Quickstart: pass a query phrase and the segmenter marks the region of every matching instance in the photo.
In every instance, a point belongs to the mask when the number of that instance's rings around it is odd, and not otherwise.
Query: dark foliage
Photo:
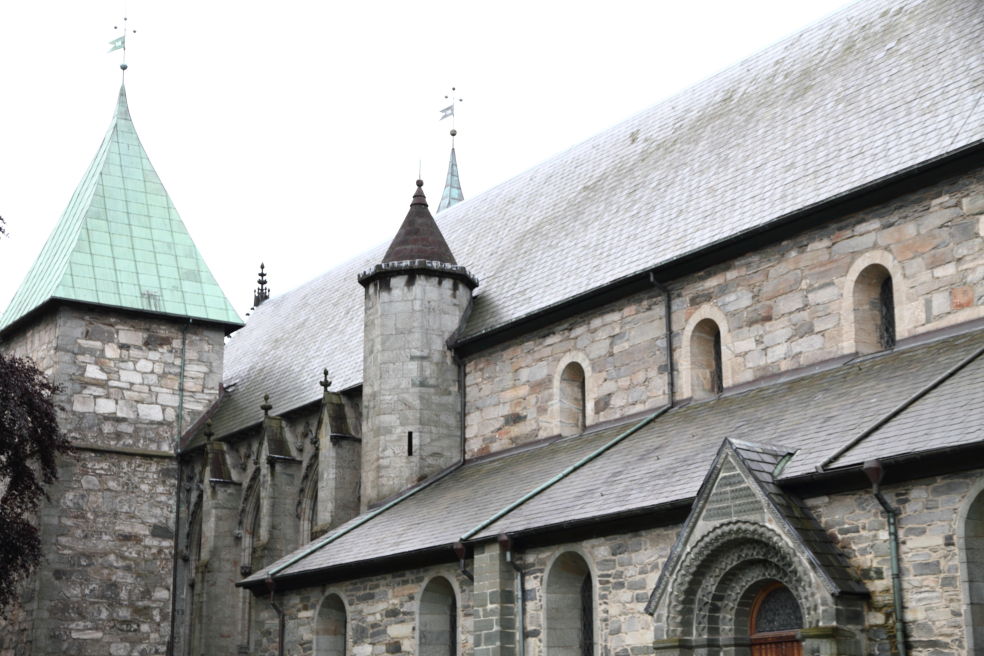
[[[0,353],[0,616],[16,598],[20,583],[41,561],[41,550],[37,513],[41,500],[45,497],[44,486],[52,483],[57,477],[56,455],[69,450],[68,440],[60,433],[52,397],[57,389],[31,361]]]

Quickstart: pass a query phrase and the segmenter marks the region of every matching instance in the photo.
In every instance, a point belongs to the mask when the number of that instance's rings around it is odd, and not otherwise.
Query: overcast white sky
[[[129,18],[127,90],[132,117],[145,149],[212,272],[241,315],[249,310],[258,263],[265,261],[273,294],[282,293],[395,234],[409,205],[420,160],[432,211],[437,207],[446,174],[450,121],[437,121],[451,85],[459,87],[457,151],[463,190],[467,200],[577,143],[836,11],[846,0],[609,1],[376,2],[128,0],[126,10]],[[57,221],[110,124],[120,81],[119,52],[107,54],[108,42],[120,33],[123,0],[49,0],[0,2],[0,215],[6,219],[9,236],[0,240],[0,309],[6,306]]]

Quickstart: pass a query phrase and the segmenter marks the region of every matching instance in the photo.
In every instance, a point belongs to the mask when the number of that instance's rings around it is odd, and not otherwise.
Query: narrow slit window
[[[408,430],[407,435],[407,455],[412,457],[413,453],[413,432]]]

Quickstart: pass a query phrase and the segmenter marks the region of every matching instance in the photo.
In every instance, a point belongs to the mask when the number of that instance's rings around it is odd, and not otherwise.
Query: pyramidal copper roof
[[[457,263],[444,237],[430,213],[422,187],[424,181],[416,180],[417,189],[413,197],[407,216],[385,254],[381,262],[385,263],[416,260],[425,260],[453,264]]]
[[[58,299],[200,319],[239,327],[242,322],[215,280],[193,242],[141,144],[129,115],[125,87],[121,87],[113,121],[96,155],[41,252],[0,320],[0,332],[49,301]]]

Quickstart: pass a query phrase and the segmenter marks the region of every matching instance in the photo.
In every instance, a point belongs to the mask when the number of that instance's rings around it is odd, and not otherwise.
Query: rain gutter
[[[929,383],[889,412],[871,426],[827,457],[815,467],[818,472],[824,472],[828,466],[858,444],[881,428],[907,409],[971,363],[984,353],[984,347],[980,347],[968,356]]]
[[[463,543],[517,508],[566,478],[574,472],[593,461],[670,410],[673,406],[667,405],[620,434],[588,455],[582,458],[530,492],[509,504],[461,536],[458,540]]]
[[[176,428],[175,447],[173,456],[177,462],[177,474],[175,488],[175,500],[174,545],[172,551],[171,611],[170,617],[171,629],[167,647],[168,653],[173,655],[177,604],[178,572],[179,549],[178,545],[181,523],[181,496],[182,466],[180,455],[183,431],[184,387],[187,332],[192,322],[192,318],[188,317],[181,331],[180,363],[178,393],[178,407],[176,421]]]
[[[671,294],[669,288],[662,283],[656,280],[654,272],[650,271],[650,281],[655,288],[661,292],[664,298],[664,327],[667,358],[667,403],[672,407],[675,401],[675,384],[673,354],[671,307]]]

